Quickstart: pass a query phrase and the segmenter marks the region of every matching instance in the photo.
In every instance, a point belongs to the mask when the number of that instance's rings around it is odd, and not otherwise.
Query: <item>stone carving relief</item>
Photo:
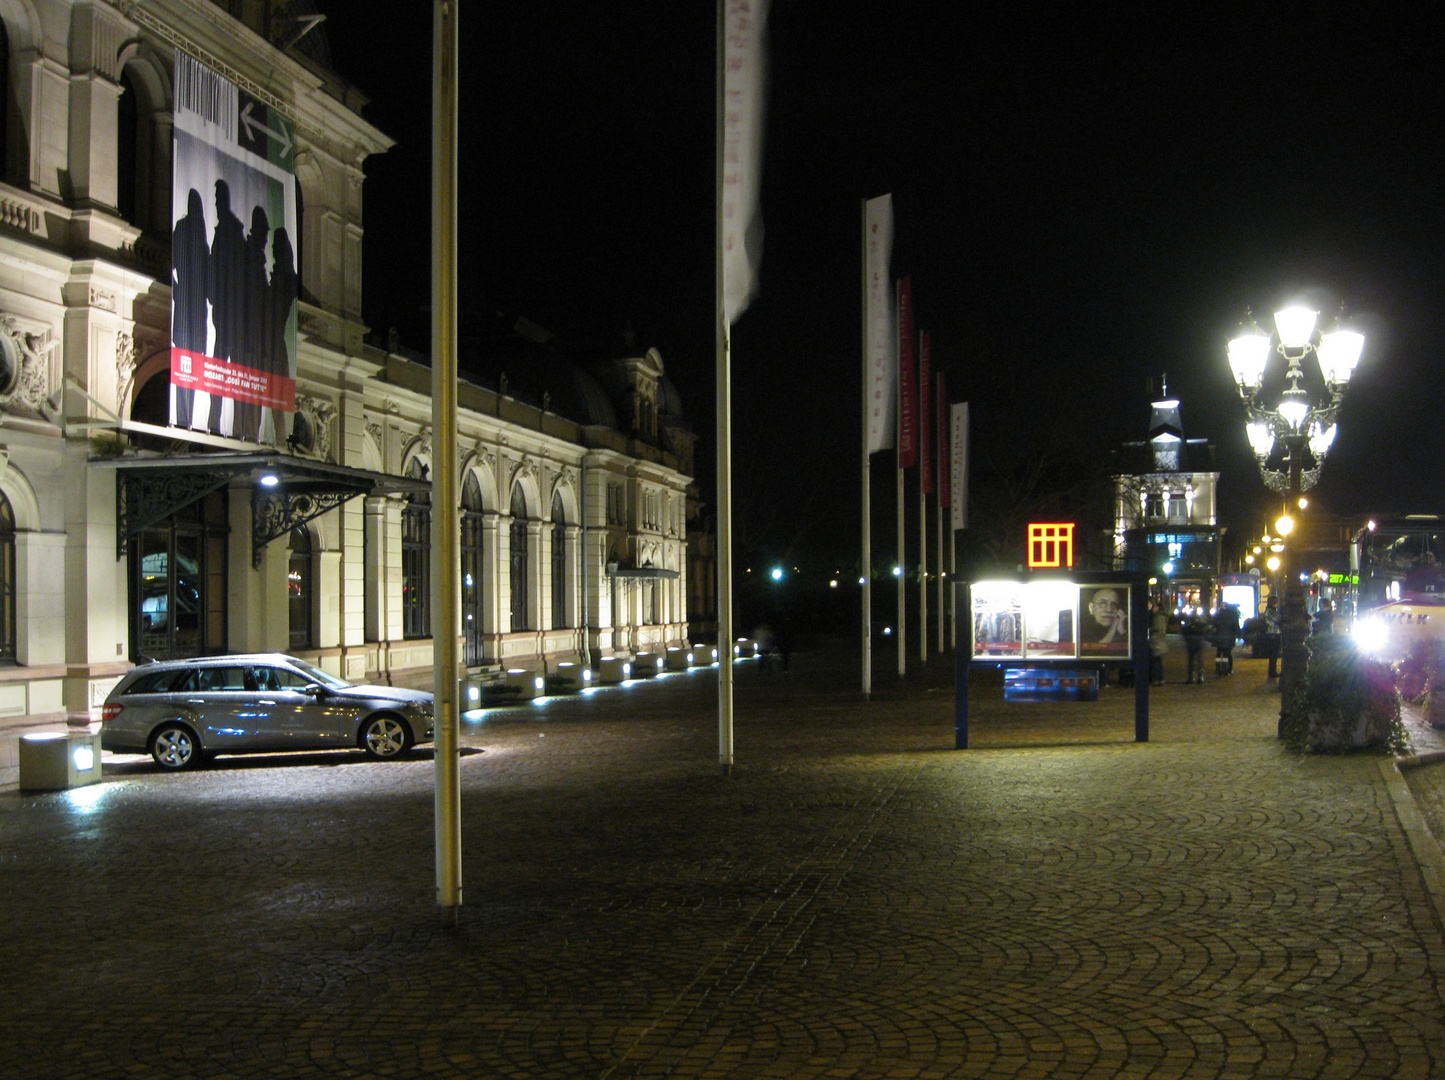
[[[294,445],[297,451],[323,461],[331,461],[333,422],[337,414],[336,406],[329,401],[298,393],[296,400],[296,409],[298,416],[303,417],[309,433],[308,446]]]
[[[494,474],[498,463],[498,457],[488,444],[479,438],[470,450],[475,462],[492,470]],[[463,459],[466,454],[466,447],[459,448]]]
[[[130,334],[122,331],[116,337],[116,412],[122,416],[128,416],[133,381],[136,373],[136,342]]]
[[[49,341],[49,332],[38,334],[22,331],[14,315],[0,312],[0,408],[22,408],[37,412],[54,390],[53,375],[47,355],[55,343]]]
[[[528,455],[524,454],[522,458],[517,464],[512,474],[512,484],[525,477],[529,477],[535,482],[540,482],[540,472],[537,462]]]

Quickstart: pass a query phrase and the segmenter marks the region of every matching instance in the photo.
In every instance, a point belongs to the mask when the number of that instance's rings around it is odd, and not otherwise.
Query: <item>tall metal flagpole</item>
[[[872,648],[871,619],[871,473],[869,428],[870,412],[870,368],[868,312],[869,289],[868,266],[868,215],[866,199],[862,205],[862,313],[862,406],[861,489],[862,493],[861,598],[861,644],[862,696],[871,697]]]
[[[929,638],[928,603],[928,552],[929,538],[927,506],[928,498],[924,489],[923,468],[920,456],[919,481],[920,583],[920,627],[919,654],[921,663],[926,666],[928,659]],[[927,452],[920,437],[920,455]]]
[[[716,483],[717,513],[717,596],[718,608],[717,643],[719,652],[718,699],[720,772],[724,777],[730,775],[734,753],[733,708],[734,643],[732,597],[730,327],[726,311],[724,253],[723,241],[725,188],[724,167],[725,119],[725,0],[719,0],[717,11],[716,99],[715,306],[716,338],[716,419],[717,441]]]
[[[955,592],[951,584],[948,590],[950,617],[948,621],[948,642],[951,649],[957,649],[957,623],[958,615],[954,602]],[[956,566],[956,533],[951,524],[948,530],[948,546],[949,552],[948,561],[950,582],[954,581],[957,575]]]
[[[897,405],[896,531],[897,559],[896,563],[898,608],[896,647],[897,651],[897,672],[900,679],[906,675],[906,593],[905,470],[903,465],[904,413],[905,389],[902,382],[902,365],[895,376],[898,380],[899,391]]]
[[[950,570],[944,547],[945,492],[943,487],[947,473],[944,458],[947,446],[946,425],[948,418],[948,410],[945,398],[945,381],[943,371],[938,371],[935,376],[936,382],[935,392],[934,471],[935,484],[936,548],[938,565],[936,602],[937,614],[937,653],[941,655],[946,651],[945,596],[949,584]]]
[[[432,574],[434,663],[435,831],[437,900],[445,925],[456,926],[462,899],[459,780],[459,693],[458,632],[460,624],[459,499],[457,446],[456,197],[457,163],[457,0],[439,0],[435,6],[432,192],[432,421],[433,427]]]
[[[719,758],[722,775],[729,775],[733,764],[733,629],[731,491],[731,324],[743,313],[756,288],[757,241],[763,97],[763,75],[766,67],[764,34],[769,0],[719,0],[717,8],[715,269],[716,279],[715,328],[716,334],[717,520],[719,688]]]
[[[929,624],[928,619],[928,549],[927,490],[929,477],[928,446],[929,421],[927,417],[928,387],[930,364],[928,334],[920,332],[918,361],[917,454],[919,485],[920,561],[920,622],[919,649],[920,663],[926,667],[928,659]]]
[[[894,570],[898,577],[897,673],[901,679],[906,673],[906,595],[905,478],[905,469],[899,464],[897,471],[896,493],[897,545],[897,563]]]

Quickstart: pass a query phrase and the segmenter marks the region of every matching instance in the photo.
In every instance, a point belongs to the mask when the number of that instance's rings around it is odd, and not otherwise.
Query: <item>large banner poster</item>
[[[292,123],[212,69],[178,50],[175,71],[172,280],[171,425],[274,445],[284,442],[295,403],[297,296],[295,158]]]

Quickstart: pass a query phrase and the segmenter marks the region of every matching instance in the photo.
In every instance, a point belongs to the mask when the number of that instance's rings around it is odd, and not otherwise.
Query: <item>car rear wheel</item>
[[[200,763],[201,754],[194,735],[190,729],[180,723],[167,723],[158,728],[150,737],[150,754],[161,768],[171,771],[178,771],[192,768]]]
[[[377,716],[367,721],[362,729],[361,742],[363,749],[372,757],[385,760],[394,759],[403,755],[411,746],[413,741],[410,730],[405,723],[393,716]]]

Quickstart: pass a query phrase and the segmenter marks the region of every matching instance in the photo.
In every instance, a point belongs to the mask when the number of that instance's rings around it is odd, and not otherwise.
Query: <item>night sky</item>
[[[1003,12],[909,0],[887,4],[774,0],[770,21],[771,81],[761,203],[766,235],[758,296],[733,329],[737,540],[745,547],[856,551],[860,406],[860,216],[862,199],[891,191],[897,227],[893,272],[912,275],[918,326],[931,332],[935,365],[948,371],[951,398],[972,402],[977,461],[995,464],[1047,445],[1092,455],[1145,433],[1151,376],[1166,374],[1189,435],[1218,444],[1223,523],[1252,532],[1269,504],[1249,451],[1224,349],[1250,306],[1263,315],[1299,295],[1332,313],[1341,303],[1368,340],[1315,501],[1335,513],[1444,512],[1441,346],[1445,111],[1436,55],[1445,25],[1441,15],[1314,9],[1296,18],[1161,9],[1151,17],[1093,6],[1011,5]],[[580,5],[469,4],[462,0],[462,320],[513,311],[561,333],[615,335],[628,328],[659,349],[703,444],[700,482],[711,487],[713,412],[714,14],[707,5],[648,0]],[[398,143],[366,166],[366,319],[379,334],[396,325],[405,345],[427,351],[430,6],[322,3],[334,66],[374,100],[364,114]]]

